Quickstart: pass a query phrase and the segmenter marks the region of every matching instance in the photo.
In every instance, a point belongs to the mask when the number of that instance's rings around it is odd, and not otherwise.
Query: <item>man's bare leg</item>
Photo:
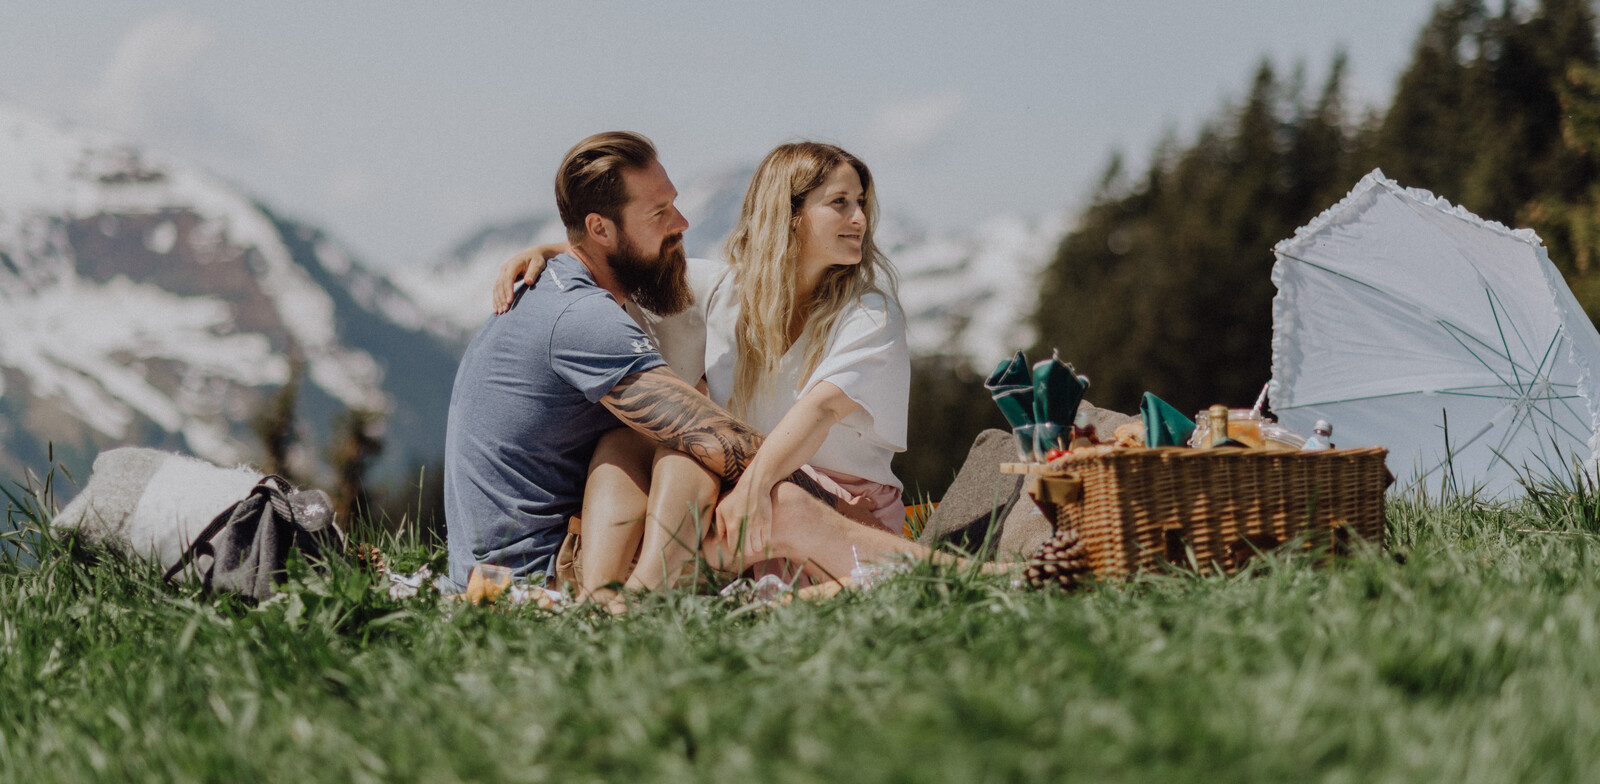
[[[651,457],[655,449],[654,443],[634,430],[619,428],[602,435],[592,458],[583,496],[581,542],[579,554],[581,577],[578,593],[580,598],[609,603],[615,601],[615,590],[606,586],[625,580],[640,545],[647,508]]]
[[[660,446],[655,452],[643,541],[639,551],[639,563],[625,585],[630,590],[651,590],[675,584],[682,576],[685,566],[693,563],[702,537],[712,524],[711,510],[718,496],[720,483],[718,478],[687,454]]]

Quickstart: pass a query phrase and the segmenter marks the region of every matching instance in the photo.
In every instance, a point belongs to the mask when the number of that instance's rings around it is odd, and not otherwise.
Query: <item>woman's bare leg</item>
[[[681,452],[658,446],[654,456],[645,528],[638,564],[625,585],[629,590],[651,590],[675,584],[684,575],[685,567],[691,566],[704,534],[711,526],[711,509],[718,496],[720,485],[718,479],[691,457]]]
[[[583,496],[581,542],[578,555],[581,573],[578,594],[580,598],[606,602],[614,601],[615,591],[607,586],[626,579],[643,534],[642,521],[646,518],[651,459],[655,444],[632,429],[622,427],[602,435],[592,458]]]
[[[832,505],[825,504],[791,482],[780,482],[773,490],[772,528],[768,552],[727,552],[720,547],[721,537],[711,537],[702,551],[713,568],[724,571],[767,558],[780,557],[801,565],[807,573],[818,579],[847,578],[858,557],[863,564],[898,555],[919,559],[930,558],[940,563],[965,564],[966,560],[933,551],[925,546],[892,534],[881,527],[854,521],[839,514]]]

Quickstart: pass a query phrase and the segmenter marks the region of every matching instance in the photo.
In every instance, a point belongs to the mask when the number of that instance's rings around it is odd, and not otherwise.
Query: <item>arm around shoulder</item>
[[[520,279],[523,283],[532,286],[545,267],[548,260],[567,250],[567,243],[548,243],[541,245],[530,246],[506,261],[502,266],[498,274],[492,290],[493,313],[502,314],[509,309],[516,282]]]

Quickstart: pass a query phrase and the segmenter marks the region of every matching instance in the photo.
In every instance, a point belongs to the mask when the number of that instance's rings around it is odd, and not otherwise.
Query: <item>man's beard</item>
[[[618,249],[606,257],[612,272],[630,299],[644,309],[659,316],[670,316],[684,311],[694,303],[693,293],[688,284],[686,272],[686,260],[682,242],[682,234],[678,233],[664,239],[655,257],[646,256],[623,234]]]

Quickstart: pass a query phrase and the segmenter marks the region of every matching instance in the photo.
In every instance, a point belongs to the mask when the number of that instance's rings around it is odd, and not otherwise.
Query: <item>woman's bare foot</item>
[[[612,615],[620,615],[626,613],[629,609],[626,595],[612,586],[619,585],[621,583],[614,583],[610,585],[597,588],[580,598],[581,602],[597,605]]]

